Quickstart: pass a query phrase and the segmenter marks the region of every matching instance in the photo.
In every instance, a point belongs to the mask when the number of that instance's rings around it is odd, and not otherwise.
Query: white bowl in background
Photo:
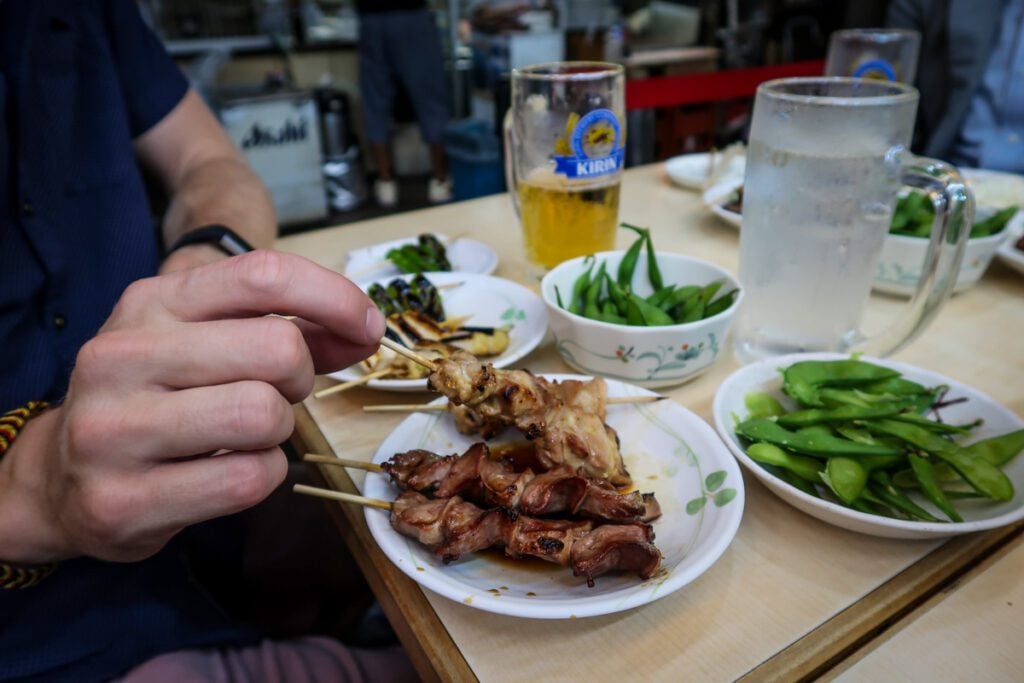
[[[696,258],[669,252],[657,252],[657,259],[665,284],[704,286],[717,280],[725,281],[719,295],[732,289],[740,290],[729,309],[709,318],[685,324],[646,327],[615,324],[593,320],[569,312],[558,305],[555,292],[556,286],[563,298],[570,294],[577,277],[586,270],[582,256],[554,267],[542,280],[541,293],[548,310],[549,326],[554,336],[557,350],[566,363],[582,372],[631,383],[648,388],[676,385],[694,378],[712,365],[722,349],[733,317],[741,302],[744,293],[735,277],[717,265]],[[648,280],[646,254],[641,254],[634,277],[637,295],[646,297],[653,293]],[[614,277],[625,250],[596,253],[596,264],[606,261],[608,272]]]

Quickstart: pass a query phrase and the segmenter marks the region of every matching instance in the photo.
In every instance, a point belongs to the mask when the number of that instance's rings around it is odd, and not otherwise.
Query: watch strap
[[[239,255],[255,249],[242,237],[226,226],[219,224],[212,224],[189,231],[176,240],[167,252],[169,254],[183,247],[196,244],[208,244],[218,248],[229,256]]]

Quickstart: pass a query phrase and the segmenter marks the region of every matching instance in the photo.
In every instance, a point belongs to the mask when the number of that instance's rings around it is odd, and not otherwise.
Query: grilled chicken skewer
[[[652,493],[620,493],[604,481],[588,478],[565,464],[537,475],[531,469],[516,473],[507,459],[493,459],[487,445],[481,442],[473,445],[462,455],[441,456],[426,450],[414,450],[397,454],[380,466],[400,489],[417,491],[434,498],[449,498],[457,495],[472,502],[531,516],[562,514],[578,515],[602,522],[649,522],[661,516],[660,506]]]
[[[631,479],[622,461],[617,434],[605,422],[608,385],[600,378],[588,381],[567,380],[559,383],[546,380],[523,370],[499,370],[460,350],[448,358],[435,360],[427,381],[428,387],[445,395],[454,406],[451,411],[460,432],[489,438],[512,425],[535,443],[539,460],[547,471],[563,464],[580,469],[590,477],[605,480],[618,487],[631,485]]]
[[[612,571],[633,572],[645,580],[653,575],[661,561],[661,553],[653,544],[654,532],[648,524],[607,524],[594,528],[591,521],[544,520],[522,515],[511,515],[500,507],[484,510],[455,496],[443,499],[430,499],[417,492],[405,491],[392,504],[390,523],[396,531],[429,547],[447,564],[463,555],[491,548],[503,548],[507,556],[513,558],[534,557],[572,568],[574,576],[586,577],[588,585],[593,586],[595,578]]]

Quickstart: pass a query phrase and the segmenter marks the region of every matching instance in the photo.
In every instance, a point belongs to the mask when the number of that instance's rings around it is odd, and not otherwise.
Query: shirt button
[[[65,317],[59,314],[55,314],[53,317],[53,324],[57,329],[61,329],[65,327],[67,321]]]
[[[22,211],[25,217],[32,217],[34,214],[34,207],[29,201],[25,201],[22,206]]]

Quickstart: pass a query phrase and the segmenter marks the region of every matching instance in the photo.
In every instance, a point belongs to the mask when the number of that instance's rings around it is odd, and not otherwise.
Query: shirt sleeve
[[[106,0],[106,30],[129,119],[131,136],[135,138],[144,133],[165,117],[182,100],[188,89],[188,83],[181,71],[171,58],[161,42],[145,23],[134,0]]]

